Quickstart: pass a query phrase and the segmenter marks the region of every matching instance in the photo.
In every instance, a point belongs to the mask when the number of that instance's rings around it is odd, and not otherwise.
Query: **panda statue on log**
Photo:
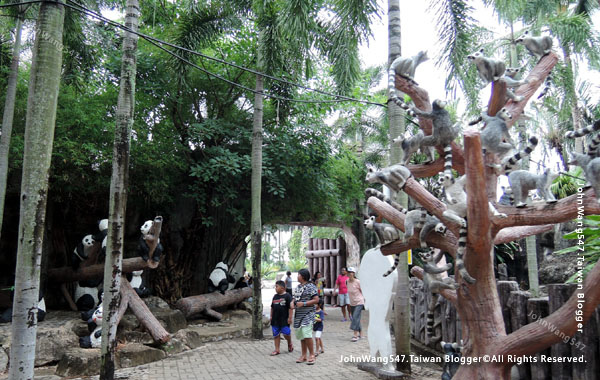
[[[235,278],[229,274],[228,270],[228,266],[223,262],[219,262],[216,266],[211,273],[209,277],[208,292],[211,293],[219,290],[223,295],[227,289],[228,290],[231,284],[235,283]]]
[[[149,248],[147,243],[145,239],[148,235],[152,227],[154,222],[152,220],[148,220],[140,227],[141,235],[139,240],[138,249],[138,254],[144,261],[148,261],[149,257]],[[160,242],[160,238],[158,238],[156,247],[152,255],[152,261],[159,262],[161,256],[163,251],[163,248]]]

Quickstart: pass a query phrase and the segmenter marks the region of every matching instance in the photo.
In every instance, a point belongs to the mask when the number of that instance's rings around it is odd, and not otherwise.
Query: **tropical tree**
[[[12,132],[17,86],[18,73],[21,45],[21,39],[23,18],[26,8],[22,6],[17,6],[17,10],[15,30],[15,40],[13,46],[13,51],[6,89],[6,94],[5,103],[2,121],[2,129],[0,139],[0,232],[1,234],[3,220],[5,196],[6,194],[6,185],[8,173],[8,161],[10,142]]]
[[[120,86],[116,114],[116,124],[113,149],[112,172],[110,191],[108,234],[107,238],[104,277],[105,290],[103,300],[102,343],[102,351],[100,379],[110,380],[114,379],[115,361],[116,337],[119,316],[121,273],[124,239],[124,223],[127,201],[127,193],[129,177],[130,143],[134,117],[135,93],[137,37],[135,33],[138,29],[139,17],[139,4],[137,0],[127,0],[125,26],[131,30],[124,33],[123,42],[123,54],[121,70]]]
[[[11,334],[12,340],[11,347],[9,377],[13,379],[31,379],[34,375],[33,367],[35,354],[41,257],[44,239],[49,170],[51,161],[62,60],[62,41],[64,14],[64,6],[59,2],[46,2],[41,4],[36,25],[36,34],[30,74],[24,148],[18,246]]]

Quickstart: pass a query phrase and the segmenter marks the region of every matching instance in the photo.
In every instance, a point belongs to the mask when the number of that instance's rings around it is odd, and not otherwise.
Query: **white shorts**
[[[315,338],[321,338],[322,334],[322,331],[314,331],[315,335]]]
[[[349,296],[346,292],[346,294],[338,294],[338,302],[339,306],[341,306],[350,305],[350,301]]]

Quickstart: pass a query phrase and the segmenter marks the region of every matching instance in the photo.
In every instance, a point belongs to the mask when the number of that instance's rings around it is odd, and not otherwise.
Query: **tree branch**
[[[555,225],[549,224],[548,225],[532,226],[510,227],[504,229],[497,234],[494,239],[494,244],[501,244],[510,242],[522,239],[526,237],[535,235],[543,233],[549,231],[553,230],[554,226]]]
[[[470,246],[479,251],[489,251],[491,248],[490,220],[488,200],[486,189],[486,182],[481,144],[479,132],[474,130],[467,130],[464,135],[464,139],[466,166],[466,174],[467,178],[465,190],[468,195],[467,200],[468,240]]]
[[[53,268],[48,271],[48,279],[51,281],[60,283],[77,281],[85,279],[98,279],[102,278],[104,270],[104,264],[97,264],[83,268],[79,268],[79,270],[75,271],[70,267]],[[136,258],[124,259],[122,263],[122,272],[127,273],[148,268],[153,269],[157,267],[158,263],[151,262],[153,260],[143,261],[141,258],[137,257]]]
[[[572,195],[553,204],[547,204],[544,202],[536,202],[536,204],[522,208],[517,208],[510,206],[498,206],[498,211],[506,213],[509,217],[505,218],[492,217],[493,228],[492,233],[494,234],[504,228],[516,226],[526,226],[541,225],[561,223],[574,219],[578,216],[578,207],[582,210],[582,215],[591,215],[600,214],[600,205],[597,201],[591,188],[580,193]],[[578,194],[582,194],[580,198]]]
[[[563,306],[549,316],[537,322],[533,322],[506,336],[499,339],[498,343],[494,345],[497,355],[530,355],[538,352],[556,343],[562,341],[561,336],[572,336],[579,328],[578,324],[584,324],[593,314],[600,301],[600,261],[599,261],[588,274],[582,290],[576,291]],[[582,321],[578,322],[575,318],[575,310],[582,310]],[[578,300],[582,301],[582,308],[578,309]]]

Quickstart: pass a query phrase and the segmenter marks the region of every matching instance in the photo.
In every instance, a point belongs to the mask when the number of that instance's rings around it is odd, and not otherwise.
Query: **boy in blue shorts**
[[[276,292],[272,301],[270,317],[270,321],[274,338],[275,350],[270,354],[273,356],[280,354],[280,334],[282,334],[288,343],[288,351],[292,353],[293,349],[290,326],[292,320],[293,312],[291,306],[292,300],[292,296],[286,292],[286,286],[284,281],[277,281],[275,286]]]

